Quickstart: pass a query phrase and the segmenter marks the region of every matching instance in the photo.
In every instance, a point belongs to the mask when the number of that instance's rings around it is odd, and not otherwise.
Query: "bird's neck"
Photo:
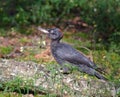
[[[51,40],[51,46],[55,46],[60,43],[60,40]]]

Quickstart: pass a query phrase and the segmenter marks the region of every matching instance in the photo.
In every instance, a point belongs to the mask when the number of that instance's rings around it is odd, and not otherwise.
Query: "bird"
[[[82,72],[90,75],[95,76],[99,79],[103,80],[107,80],[108,79],[104,77],[98,70],[98,69],[97,65],[84,55],[74,48],[69,44],[62,42],[61,41],[62,37],[63,39],[63,34],[61,30],[58,28],[42,29],[44,28],[38,27],[38,30],[47,34],[51,41],[50,46],[51,52],[53,56],[57,63],[63,67],[64,67],[65,64],[68,63],[73,66],[75,66]],[[64,68],[63,70],[67,71],[68,69],[69,68]]]

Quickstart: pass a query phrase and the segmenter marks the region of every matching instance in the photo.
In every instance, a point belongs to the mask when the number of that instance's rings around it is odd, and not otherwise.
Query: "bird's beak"
[[[47,30],[40,27],[38,27],[38,30],[42,32],[47,34],[48,33],[49,33]]]

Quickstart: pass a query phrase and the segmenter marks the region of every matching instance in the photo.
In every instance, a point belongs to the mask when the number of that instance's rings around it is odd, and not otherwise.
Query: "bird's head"
[[[58,40],[62,39],[63,35],[61,31],[59,30],[61,29],[55,28],[47,29],[47,30],[40,27],[38,27],[38,31],[39,30],[44,33],[48,34],[48,37],[52,40]]]

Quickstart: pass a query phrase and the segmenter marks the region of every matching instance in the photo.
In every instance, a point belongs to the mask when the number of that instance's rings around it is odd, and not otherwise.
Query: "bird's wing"
[[[73,48],[69,45],[65,44],[66,45],[62,45],[62,47],[58,48],[57,52],[56,52],[59,57],[64,60],[70,62],[68,63],[79,64],[83,64],[88,66],[89,67],[96,69],[97,67],[94,63],[82,54],[78,51]]]

